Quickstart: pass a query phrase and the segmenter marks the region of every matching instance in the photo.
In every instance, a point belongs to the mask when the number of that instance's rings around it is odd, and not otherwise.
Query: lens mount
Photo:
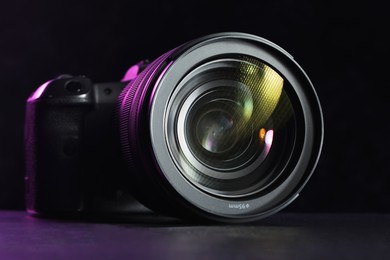
[[[304,72],[288,53],[271,42],[252,35],[239,33],[223,33],[208,36],[187,43],[157,59],[123,91],[120,101],[120,117],[122,144],[137,184],[143,189],[136,188],[136,197],[152,208],[157,208],[165,212],[178,211],[187,215],[193,215],[225,222],[244,222],[258,219],[279,211],[294,199],[312,174],[319,157],[323,138],[323,120],[318,98],[310,81]],[[157,195],[161,200],[152,202]]]

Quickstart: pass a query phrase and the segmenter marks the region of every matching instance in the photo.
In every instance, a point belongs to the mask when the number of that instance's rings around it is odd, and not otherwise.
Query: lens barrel
[[[129,172],[134,180],[130,185],[135,197],[150,208],[171,215],[207,219],[225,222],[245,222],[257,220],[279,211],[295,199],[311,175],[318,161],[323,141],[323,118],[318,98],[307,75],[288,53],[276,45],[260,37],[241,33],[220,33],[194,40],[166,53],[154,61],[124,89],[119,99],[118,108],[122,149],[129,166]]]

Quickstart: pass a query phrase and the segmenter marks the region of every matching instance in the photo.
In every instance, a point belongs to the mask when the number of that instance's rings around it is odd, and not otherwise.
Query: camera
[[[213,34],[190,41],[164,54],[151,62],[143,61],[130,68],[122,81],[111,83],[96,83],[84,76],[63,75],[40,86],[27,100],[25,125],[26,183],[27,210],[33,214],[48,216],[100,216],[131,215],[153,212],[186,219],[241,223],[258,220],[281,210],[295,199],[312,174],[318,161],[323,141],[323,116],[317,95],[309,78],[289,53],[270,41],[250,34],[230,32]]]

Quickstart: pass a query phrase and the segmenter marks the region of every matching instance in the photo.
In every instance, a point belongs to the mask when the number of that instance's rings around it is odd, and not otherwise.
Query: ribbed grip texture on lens
[[[118,99],[117,114],[118,112],[120,138],[123,154],[131,171],[137,171],[137,166],[141,166],[140,165],[138,160],[143,158],[141,149],[146,147],[139,147],[139,143],[146,143],[139,139],[143,138],[140,134],[140,128],[139,124],[149,118],[140,118],[140,114],[144,111],[141,110],[145,107],[145,101],[148,105],[151,100],[146,100],[148,91],[154,87],[154,82],[152,79],[156,76],[156,72],[171,53],[173,51],[170,51],[157,59],[145,68],[137,77],[137,78],[130,82],[127,87],[123,90]],[[143,174],[141,173],[133,173],[136,174]]]

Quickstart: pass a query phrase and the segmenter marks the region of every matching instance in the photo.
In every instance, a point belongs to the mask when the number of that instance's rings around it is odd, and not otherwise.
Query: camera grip
[[[26,205],[29,212],[37,214],[61,214],[81,211],[83,206],[82,180],[83,168],[81,164],[83,135],[83,123],[86,112],[92,108],[92,98],[90,94],[91,82],[85,78],[79,78],[78,81],[73,81],[67,85],[65,79],[58,79],[47,83],[44,90],[40,90],[39,96],[35,92],[27,102],[25,124],[26,194]]]

